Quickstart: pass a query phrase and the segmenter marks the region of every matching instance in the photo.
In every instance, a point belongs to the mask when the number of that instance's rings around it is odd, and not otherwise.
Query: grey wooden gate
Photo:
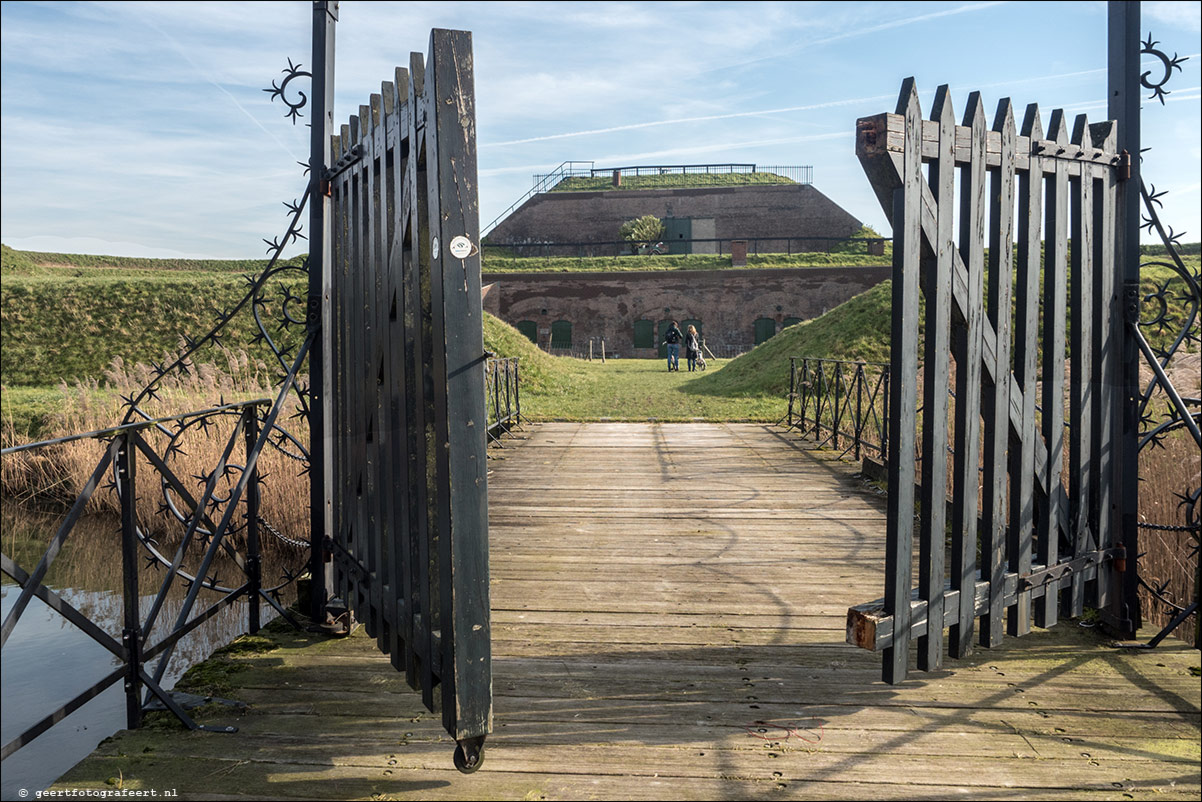
[[[895,113],[858,120],[857,152],[895,231],[890,404],[889,509],[885,598],[848,611],[848,642],[884,653],[883,679],[894,683],[907,677],[910,640],[917,639],[918,669],[931,671],[941,665],[946,627],[949,654],[967,656],[977,634],[982,645],[995,646],[1004,637],[1055,624],[1061,613],[1079,617],[1086,605],[1102,609],[1117,603],[1124,560],[1111,498],[1115,461],[1113,444],[1122,402],[1117,390],[1120,353],[1114,259],[1116,188],[1123,168],[1113,123],[1090,124],[1082,114],[1070,131],[1063,111],[1053,112],[1045,135],[1037,106],[1028,107],[1019,133],[1008,99],[1001,102],[989,128],[979,93],[970,95],[962,124],[957,125],[946,85],[938,89],[930,121],[923,120],[913,79],[905,81]]]
[[[433,30],[428,61],[412,53],[409,71],[400,68],[334,138],[329,184],[332,221],[331,257],[323,290],[325,345],[328,548],[334,567],[333,588],[432,711],[441,708],[444,727],[457,741],[456,766],[473,771],[480,764],[484,737],[491,729],[491,671],[488,578],[485,387],[480,274],[474,95],[471,38],[468,32]]]

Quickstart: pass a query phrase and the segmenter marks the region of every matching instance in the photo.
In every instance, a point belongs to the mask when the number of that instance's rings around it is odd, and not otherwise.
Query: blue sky
[[[990,113],[1000,98],[1011,97],[1017,110],[1038,101],[1047,119],[1053,107],[1103,120],[1106,92],[1106,6],[1105,2],[611,3],[399,3],[343,0],[337,34],[337,120],[344,122],[413,50],[426,51],[430,27],[460,28],[474,32],[482,224],[491,220],[531,187],[531,174],[547,172],[564,160],[592,160],[600,167],[636,164],[751,162],[763,165],[813,165],[816,187],[883,234],[889,229],[854,154],[855,120],[893,108],[902,78],[915,75],[926,110],[939,83],[950,83],[958,115],[970,91],[980,89]],[[307,128],[286,121],[283,106],[261,91],[280,75],[288,60],[309,61],[310,4],[262,2],[3,2],[0,21],[0,240],[15,248],[137,256],[247,258],[264,254],[262,241],[282,234],[285,202],[299,197],[305,180],[296,162],[307,158]],[[1143,24],[1168,52],[1191,57],[1169,83],[1168,104],[1144,104],[1145,177],[1168,194],[1164,217],[1191,242],[1202,236],[1200,217],[1200,17],[1200,2],[1143,2]]]

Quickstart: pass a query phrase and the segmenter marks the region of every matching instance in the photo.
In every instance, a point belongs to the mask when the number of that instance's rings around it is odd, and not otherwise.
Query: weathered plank
[[[120,734],[68,775],[57,787],[100,788],[113,776],[129,787],[177,788],[181,799],[393,797],[403,799],[751,798],[766,795],[802,799],[1108,799],[1121,794],[1139,800],[1197,798],[1201,693],[1189,670],[1199,653],[1173,641],[1153,654],[1115,651],[1089,631],[1072,625],[1034,632],[897,687],[879,682],[875,655],[842,643],[843,611],[869,588],[881,588],[885,504],[844,466],[805,451],[763,426],[545,424],[532,427],[490,476],[491,581],[495,722],[482,770],[468,777],[454,772],[439,714],[430,714],[366,636],[324,641],[306,633],[276,632],[263,652],[244,648],[217,659],[226,695],[251,704],[246,714],[207,708],[204,721],[237,723],[241,732],[226,737],[156,728]],[[724,459],[746,489],[758,488],[757,515],[738,518],[746,494],[716,492],[716,481],[682,480],[725,436]],[[675,467],[648,471],[637,480],[662,510],[687,511],[692,519],[662,516],[654,503],[613,518],[623,492],[588,494],[635,464],[659,464]],[[839,511],[794,502],[810,496],[843,498]],[[547,511],[527,520],[526,504]],[[776,466],[787,461],[794,467],[783,479]],[[564,492],[549,493],[550,476]]]
[[[931,118],[939,121],[940,147],[938,159],[930,166],[930,183],[936,196],[939,210],[934,259],[924,260],[926,297],[925,320],[921,507],[923,511],[919,531],[920,597],[927,601],[932,619],[942,620],[945,570],[945,535],[947,520],[947,489],[951,311],[951,277],[954,251],[955,121],[949,89],[945,83],[937,90]],[[921,671],[935,670],[943,664],[943,627],[927,629],[918,639],[918,666]]]

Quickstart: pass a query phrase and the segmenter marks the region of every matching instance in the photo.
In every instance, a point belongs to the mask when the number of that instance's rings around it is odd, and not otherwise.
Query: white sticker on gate
[[[466,236],[460,235],[453,238],[449,245],[449,251],[455,258],[463,259],[469,256],[472,250],[472,243]]]

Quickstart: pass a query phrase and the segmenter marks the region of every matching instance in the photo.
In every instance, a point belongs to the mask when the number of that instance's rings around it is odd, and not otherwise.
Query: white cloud
[[[1202,31],[1202,2],[1188,2],[1161,0],[1145,0],[1141,4],[1141,16],[1144,21],[1152,21],[1163,24],[1170,31],[1180,30],[1196,32]],[[1161,35],[1167,35],[1163,31]]]

